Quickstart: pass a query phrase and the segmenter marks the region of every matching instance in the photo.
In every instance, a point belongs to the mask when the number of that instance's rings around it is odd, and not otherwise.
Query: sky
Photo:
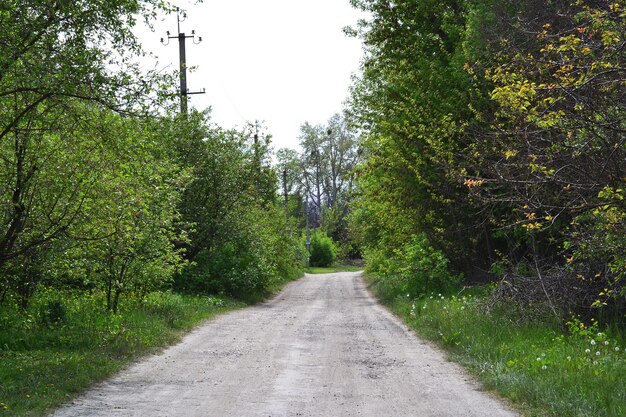
[[[351,7],[348,0],[205,0],[199,5],[184,1],[173,1],[174,5],[187,9],[187,19],[181,23],[181,31],[188,35],[193,31],[202,38],[201,44],[194,44],[189,38],[186,43],[187,66],[196,66],[195,72],[187,74],[189,91],[207,90],[205,94],[190,96],[189,105],[199,109],[212,108],[212,121],[225,128],[242,127],[248,121],[253,122],[257,120],[264,123],[276,149],[287,147],[297,149],[300,126],[307,121],[312,124],[324,124],[334,113],[341,112],[348,94],[352,74],[357,73],[362,52],[360,40],[346,37],[342,30],[346,26],[354,26],[362,14]],[[173,38],[167,46],[160,44],[168,29],[173,37],[177,34],[176,15],[158,18],[153,34],[147,30],[138,30],[138,35],[145,49],[158,57],[157,68],[178,69],[178,40]]]

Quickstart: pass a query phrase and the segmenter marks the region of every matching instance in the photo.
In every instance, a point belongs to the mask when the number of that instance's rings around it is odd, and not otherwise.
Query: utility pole
[[[167,43],[162,37],[160,42],[164,45],[168,45],[170,39],[178,39],[179,43],[179,58],[180,96],[180,110],[181,114],[187,114],[187,96],[194,94],[204,94],[205,90],[193,92],[189,91],[187,85],[187,77],[186,50],[185,43],[187,38],[191,38],[194,44],[198,44],[202,41],[202,37],[197,37],[198,41],[196,42],[195,30],[192,30],[191,35],[187,35],[180,31],[180,23],[186,19],[186,13],[182,13],[182,18],[181,15],[180,10],[177,6],[177,20],[178,36],[170,36],[170,32],[167,30]]]
[[[259,157],[258,151],[259,133],[259,124],[258,120],[256,121],[255,122],[255,133],[253,137],[254,139],[254,145],[255,161],[257,161],[258,163]]]
[[[310,236],[309,222],[308,203],[308,197],[305,197],[304,205],[305,215],[305,225],[306,230],[305,235],[305,242],[307,254],[306,266],[309,267],[310,265],[310,243],[311,245]]]
[[[253,137],[254,139],[254,159],[255,179],[255,187],[258,195],[259,191],[259,183],[261,172],[261,162],[259,152],[259,124],[258,119],[255,123],[255,132]]]
[[[283,179],[284,199],[285,211],[285,215],[286,223],[288,220],[288,199],[287,178],[287,169],[284,169],[282,175],[283,175]]]

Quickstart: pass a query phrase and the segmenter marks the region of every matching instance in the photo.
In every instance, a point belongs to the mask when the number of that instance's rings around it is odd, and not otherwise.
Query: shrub
[[[248,301],[255,301],[271,292],[275,285],[298,276],[304,262],[303,253],[304,249],[300,247],[298,236],[289,232],[282,207],[275,205],[261,209],[249,208],[237,216],[239,223],[234,225],[229,232],[219,236],[212,248],[201,250],[191,263],[179,274],[175,277],[175,289],[182,292],[201,294],[227,294],[235,298]]]
[[[448,293],[456,288],[459,284],[461,280],[461,276],[457,274],[453,274],[449,272],[449,262],[442,252],[432,247],[424,233],[419,235],[414,235],[408,243],[398,251],[397,267],[397,271],[400,276],[405,290],[412,296],[420,296],[432,292]]]
[[[317,231],[312,234],[310,245],[310,255],[309,260],[310,266],[317,267],[329,267],[335,262],[337,254],[337,249],[332,239],[322,232]]]
[[[412,298],[416,298],[432,292],[439,293],[449,293],[458,287],[463,277],[459,274],[452,274],[449,270],[449,262],[442,252],[432,246],[424,233],[412,236],[391,252],[387,247],[379,247],[366,251],[365,255],[368,265],[368,270],[377,276],[377,286],[381,297],[386,300],[390,300],[400,295],[404,296],[408,295]]]
[[[48,327],[53,327],[61,324],[65,322],[67,314],[66,308],[62,301],[56,300],[48,301],[42,306],[40,313],[40,321],[43,326]]]

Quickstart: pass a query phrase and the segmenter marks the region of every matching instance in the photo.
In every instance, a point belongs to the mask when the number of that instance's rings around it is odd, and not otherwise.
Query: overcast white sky
[[[350,6],[348,0],[206,0],[201,4],[194,5],[186,1],[174,1],[175,5],[186,8],[188,12],[187,20],[181,23],[181,31],[190,34],[193,29],[204,41],[197,46],[188,39],[186,45],[188,66],[198,66],[196,71],[188,75],[188,86],[191,91],[206,89],[206,94],[190,96],[190,105],[200,109],[212,107],[212,121],[226,128],[244,125],[246,121],[263,121],[272,135],[275,148],[287,147],[296,148],[300,125],[306,121],[314,124],[325,123],[333,114],[342,111],[342,103],[347,97],[351,74],[357,72],[362,53],[360,40],[346,37],[342,31],[343,27],[355,24],[361,14]],[[155,33],[141,32],[140,37],[145,49],[158,55],[160,67],[178,68],[178,41],[174,38],[168,46],[160,45],[160,39],[167,29],[176,36],[176,16],[170,16],[156,22]]]

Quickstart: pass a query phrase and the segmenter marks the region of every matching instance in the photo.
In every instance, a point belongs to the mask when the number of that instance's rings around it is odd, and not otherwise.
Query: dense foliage
[[[366,53],[360,77],[355,81],[348,110],[351,122],[363,131],[365,161],[357,168],[359,193],[351,218],[353,228],[372,270],[393,280],[405,275],[405,261],[414,250],[430,252],[449,260],[450,270],[463,273],[466,281],[502,278],[498,295],[526,307],[538,308],[562,318],[576,313],[624,323],[626,292],[624,282],[624,79],[626,3],[622,1],[524,1],[458,0],[442,2],[420,1],[354,0],[352,5],[368,12],[372,17],[348,32],[363,38]]]
[[[25,310],[36,291],[43,288],[78,289],[90,294],[103,294],[104,307],[116,313],[123,297],[143,297],[151,291],[175,288],[196,292],[223,292],[239,297],[261,296],[280,280],[296,275],[304,264],[299,234],[287,222],[277,200],[278,176],[269,166],[269,136],[255,141],[249,128],[231,132],[211,125],[208,114],[198,112],[182,115],[173,114],[175,93],[172,75],[141,71],[137,62],[143,52],[132,31],[136,19],[152,20],[158,12],[168,12],[173,8],[164,2],[149,0],[128,0],[111,2],[11,1],[0,6],[0,173],[0,308],[16,305]],[[62,300],[52,311],[63,311]]]
[[[473,32],[483,25],[482,16],[458,2],[441,3],[417,1],[392,2],[380,1],[360,1],[352,3],[372,14],[372,20],[361,23],[358,30],[365,43],[366,49],[362,74],[353,87],[352,98],[348,111],[352,121],[364,132],[363,148],[366,160],[357,170],[359,193],[352,218],[355,235],[363,247],[367,259],[393,259],[395,253],[405,251],[405,247],[421,242],[427,246],[431,244],[448,258],[455,269],[465,272],[468,277],[480,277],[489,266],[491,225],[478,215],[480,208],[467,199],[467,191],[459,180],[459,159],[468,144],[468,132],[472,126],[472,109],[470,103],[477,87],[464,67],[467,61],[475,61],[472,40]],[[400,263],[388,262],[384,274],[400,273]],[[374,271],[382,272],[379,262],[370,262]]]

